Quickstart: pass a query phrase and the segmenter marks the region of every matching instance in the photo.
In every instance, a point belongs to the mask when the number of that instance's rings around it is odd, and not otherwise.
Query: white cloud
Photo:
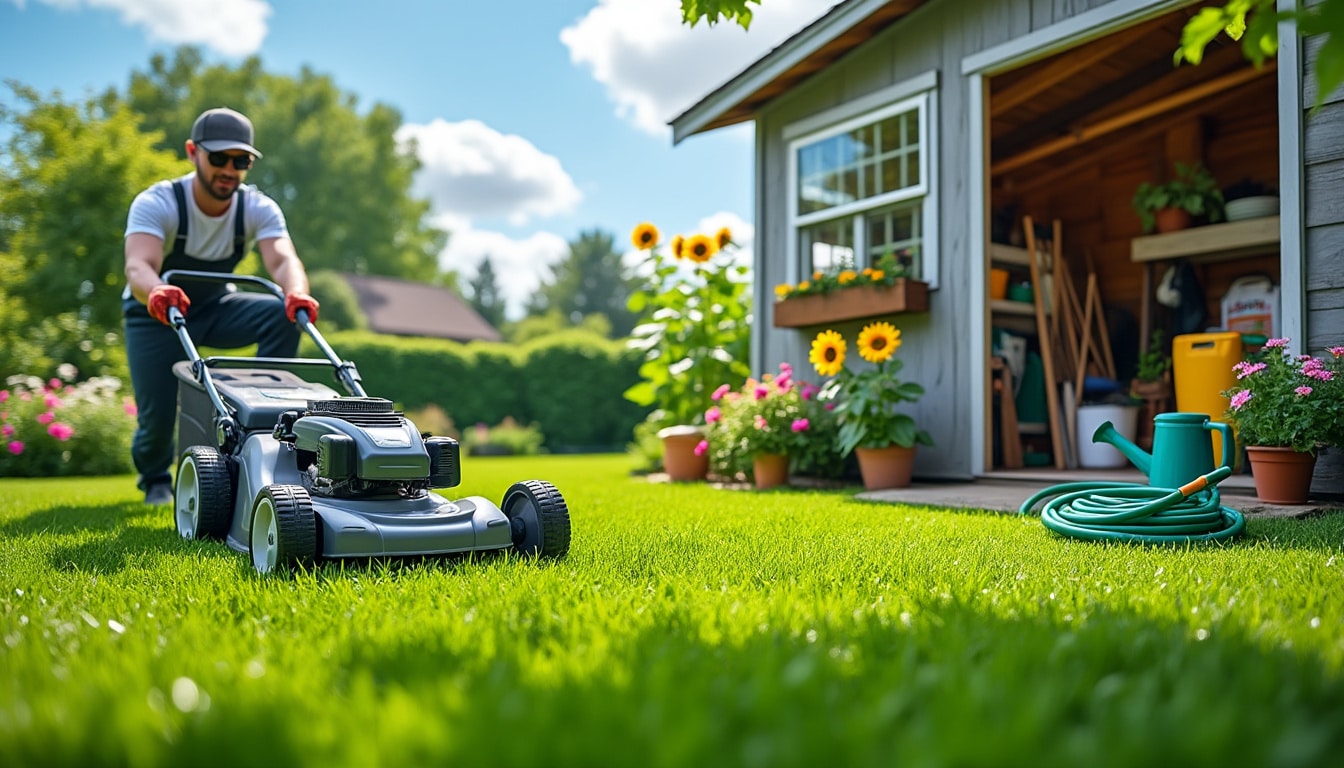
[[[680,5],[670,0],[603,0],[584,17],[560,33],[561,40],[569,49],[572,63],[589,66],[595,79],[606,86],[609,98],[617,104],[616,114],[652,135],[662,136],[669,132],[666,123],[713,90],[741,72],[745,67],[836,5],[840,0],[769,0],[753,8],[754,16],[749,32],[734,23],[720,23],[712,27],[702,22],[692,29],[681,22]]]
[[[123,23],[144,28],[152,40],[175,44],[192,44],[205,46],[227,56],[244,56],[254,54],[259,50],[268,31],[267,20],[274,10],[265,0],[37,0],[48,5],[67,10],[79,10],[85,7],[118,12]],[[22,9],[23,0],[15,2]]]
[[[511,319],[521,318],[526,300],[537,291],[542,275],[549,275],[549,267],[562,259],[568,253],[568,243],[564,238],[551,232],[537,231],[521,241],[499,232],[475,229],[466,217],[445,214],[434,217],[433,224],[450,232],[449,245],[439,256],[439,267],[458,271],[464,277],[462,288],[467,289],[466,281],[475,275],[482,258],[489,255],[507,304],[506,314]]]
[[[416,193],[431,200],[436,212],[458,215],[472,219],[504,215],[515,227],[524,224],[532,217],[547,217],[571,212],[582,199],[582,194],[556,157],[544,153],[521,136],[501,134],[476,119],[453,123],[437,118],[428,125],[407,124],[398,131],[398,141],[416,140],[422,166],[416,178]]]

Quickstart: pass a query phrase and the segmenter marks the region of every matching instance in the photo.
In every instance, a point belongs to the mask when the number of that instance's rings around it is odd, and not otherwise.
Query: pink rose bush
[[[1234,426],[1239,444],[1248,446],[1287,447],[1309,453],[1326,446],[1344,446],[1344,346],[1329,347],[1322,356],[1305,355],[1293,356],[1287,350],[1289,339],[1277,338],[1269,340],[1253,359],[1240,362],[1232,367],[1237,376],[1236,386],[1223,392],[1230,400],[1224,419]]]
[[[134,414],[127,409],[119,380],[111,377],[99,377],[71,384],[77,373],[73,366],[63,365],[59,370],[61,377],[46,380],[32,376],[10,376],[0,391],[0,439],[4,447],[0,454],[0,477],[27,477],[120,474],[132,471],[129,453],[130,440],[136,425]]]

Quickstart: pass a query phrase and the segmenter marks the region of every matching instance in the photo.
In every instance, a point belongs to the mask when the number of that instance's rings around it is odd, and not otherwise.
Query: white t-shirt
[[[234,218],[237,206],[232,204],[221,216],[210,216],[199,210],[192,192],[194,172],[183,177],[187,207],[188,233],[185,251],[187,255],[205,261],[225,261],[233,255]],[[165,180],[156,183],[136,196],[129,209],[126,236],[138,233],[149,234],[163,239],[163,254],[165,258],[172,252],[179,221],[177,202],[172,187],[176,180]],[[258,240],[288,236],[284,215],[276,202],[250,185],[243,185],[246,190],[244,220],[245,252],[250,252]],[[128,285],[122,297],[129,298],[130,292]]]

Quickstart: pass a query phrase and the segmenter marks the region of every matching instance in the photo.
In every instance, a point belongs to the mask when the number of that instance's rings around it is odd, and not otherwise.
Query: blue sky
[[[424,166],[416,189],[433,202],[435,222],[454,232],[440,263],[469,276],[487,252],[503,276],[512,314],[580,231],[597,228],[612,232],[624,250],[633,225],[649,219],[670,235],[733,226],[748,258],[751,249],[753,132],[749,124],[721,129],[672,145],[666,122],[828,9],[838,0],[765,0],[749,33],[734,25],[686,27],[680,23],[678,0],[364,0],[0,0],[0,76],[72,99],[113,87],[124,90],[132,71],[146,69],[151,56],[183,44],[200,45],[210,61],[233,63],[255,53],[268,71],[293,75],[306,65],[357,96],[361,113],[377,101],[395,106],[404,117],[404,134],[418,137]],[[2,88],[0,102],[13,103],[12,91]]]

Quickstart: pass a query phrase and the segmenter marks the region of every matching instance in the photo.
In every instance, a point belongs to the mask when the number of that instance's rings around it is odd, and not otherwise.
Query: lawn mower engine
[[[306,412],[286,411],[276,424],[275,438],[293,444],[302,484],[313,496],[337,498],[418,498],[433,488],[453,488],[461,483],[459,443],[450,437],[422,437],[415,425],[394,409],[390,400],[373,397],[348,397],[335,399],[308,401]]]

